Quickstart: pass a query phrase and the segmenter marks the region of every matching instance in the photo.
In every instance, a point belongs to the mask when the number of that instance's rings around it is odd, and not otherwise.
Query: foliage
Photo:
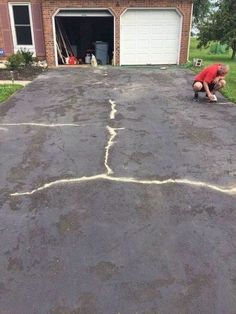
[[[6,65],[9,70],[18,70],[23,67],[25,63],[23,55],[19,52],[15,53],[17,54],[11,54],[7,59],[7,63]]]
[[[232,50],[232,59],[234,59],[236,55],[236,4],[235,0],[219,0],[216,4],[217,10],[213,11],[206,20],[201,23],[199,27],[200,32],[198,37],[199,41],[199,47],[207,47],[211,41],[218,41],[222,44],[228,45]]]
[[[5,100],[14,93],[18,90],[22,88],[24,86],[17,84],[2,84],[4,85],[0,85],[0,102],[4,101]]]
[[[29,52],[31,51],[24,49],[22,49],[17,52],[17,53],[10,55],[7,59],[7,68],[10,70],[18,70],[23,67],[26,66],[31,65],[33,61],[33,52]]]
[[[211,6],[211,1],[209,0],[194,0],[193,13],[193,21],[195,25],[199,24],[208,14],[210,10]]]
[[[28,65],[32,63],[33,61],[33,52],[29,52],[31,51],[25,49],[21,49],[20,51],[19,49],[19,53],[23,55],[21,56],[23,56],[25,65]]]
[[[227,98],[236,103],[236,88],[235,90],[236,82],[236,64],[235,60],[231,60],[230,58],[232,51],[231,49],[226,51],[224,54],[218,54],[218,55],[210,53],[210,48],[197,48],[199,43],[197,39],[192,37],[191,41],[190,50],[190,57],[189,57],[191,61],[195,58],[199,58],[203,59],[203,67],[199,68],[192,67],[192,62],[187,65],[188,68],[192,68],[195,72],[199,72],[204,67],[211,64],[218,63],[224,63],[229,65],[230,66],[230,70],[226,78],[227,84],[225,88],[224,88],[222,92]]]
[[[225,45],[223,45],[218,42],[213,42],[212,44],[211,42],[210,48],[210,52],[213,54],[223,54],[228,50],[228,46],[224,44]]]

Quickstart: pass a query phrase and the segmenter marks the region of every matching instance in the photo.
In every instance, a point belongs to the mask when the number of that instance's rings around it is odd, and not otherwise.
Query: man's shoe
[[[196,91],[192,100],[195,102],[199,102],[198,94]]]
[[[198,96],[196,97],[195,95],[192,100],[195,102],[199,102],[199,100]]]

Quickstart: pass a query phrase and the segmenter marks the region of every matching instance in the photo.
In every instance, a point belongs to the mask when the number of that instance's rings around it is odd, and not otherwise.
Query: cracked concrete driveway
[[[191,73],[174,67],[164,71],[157,68],[108,68],[90,69],[69,68],[50,71],[40,77],[5,103],[0,105],[0,165],[1,169],[0,186],[1,205],[0,218],[0,314],[7,314],[164,314],[206,313],[215,314],[235,314],[236,298],[236,107],[221,96],[219,105],[208,104],[204,99],[199,103],[192,103]]]

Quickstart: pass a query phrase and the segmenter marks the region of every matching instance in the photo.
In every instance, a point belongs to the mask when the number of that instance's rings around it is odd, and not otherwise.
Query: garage
[[[133,65],[178,64],[179,62],[181,37],[182,21],[182,17],[178,11],[174,9],[127,9],[121,17],[120,60],[120,65]]]
[[[108,52],[105,58],[107,64],[121,65],[174,64],[184,64],[188,61],[190,32],[192,23],[193,0],[168,0],[162,1],[152,0],[120,0],[114,1],[108,0],[84,1],[80,0],[70,1],[65,0],[51,1],[47,0],[41,1],[30,0],[26,2],[14,2],[4,1],[0,6],[0,47],[2,51],[1,61],[5,59],[14,52],[18,46],[24,49],[33,49],[35,56],[41,60],[45,60],[49,66],[61,65],[71,51],[84,64],[87,51],[95,53],[99,43],[106,47]],[[69,42],[70,52],[65,51],[62,44],[62,40],[58,39],[58,24],[63,28],[62,32],[66,35],[65,41]],[[23,9],[26,23],[15,21],[13,17],[14,10]],[[31,36],[25,37],[26,27]],[[61,57],[57,44],[61,49]]]
[[[60,9],[57,13],[54,18],[56,60],[58,65],[62,65],[67,63],[71,56],[76,59],[76,63],[83,64],[90,63],[92,54],[96,56],[98,63],[103,65],[112,63],[114,48],[114,19],[109,10],[77,9]]]

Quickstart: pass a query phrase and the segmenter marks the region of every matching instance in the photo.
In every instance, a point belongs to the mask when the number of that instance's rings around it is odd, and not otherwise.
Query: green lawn
[[[199,49],[197,47],[197,41],[196,37],[191,39],[190,52],[190,56],[189,58],[191,62],[194,58],[198,58],[203,59],[204,64],[203,67],[204,67],[210,64],[217,63],[224,63],[229,65],[230,67],[230,71],[226,78],[227,84],[223,91],[222,92],[227,98],[236,103],[236,58],[235,60],[231,60],[231,51],[227,52],[224,54],[215,55],[210,53],[210,49],[203,49],[205,48]],[[198,72],[202,69],[198,68],[194,68],[194,71],[198,71]]]
[[[0,85],[0,102],[3,102],[5,100],[14,93],[18,90],[19,90],[24,86],[17,84],[2,84],[4,85]]]

